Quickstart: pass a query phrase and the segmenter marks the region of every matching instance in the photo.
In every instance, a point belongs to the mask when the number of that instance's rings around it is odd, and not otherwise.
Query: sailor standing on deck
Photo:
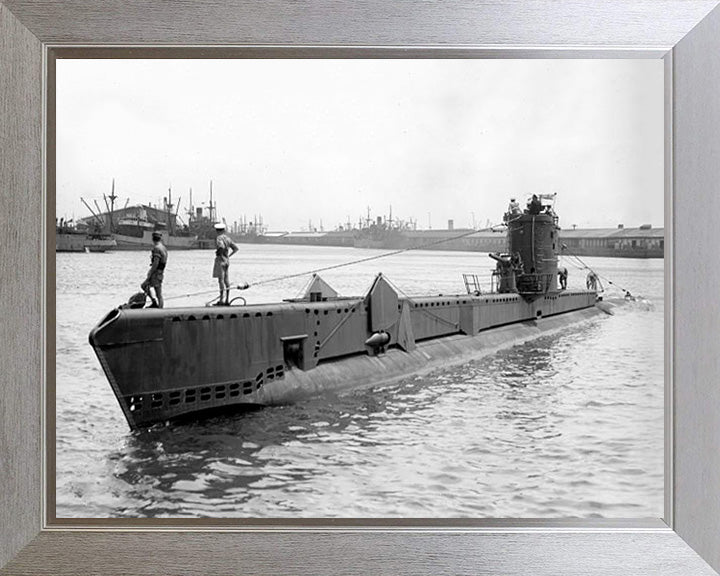
[[[559,278],[560,284],[560,289],[562,290],[566,290],[567,288],[567,284],[568,272],[567,268],[563,267],[561,267],[558,271]]]
[[[164,276],[164,270],[167,262],[168,254],[166,247],[162,244],[162,236],[160,232],[152,232],[153,247],[151,253],[151,264],[145,281],[141,284],[141,288],[150,298],[152,302],[151,307],[159,308],[163,308],[164,304],[162,293],[162,284]],[[155,297],[151,294],[150,287],[155,291]]]
[[[597,284],[598,278],[596,274],[592,271],[590,271],[587,276],[586,279],[586,286],[588,290],[596,290],[597,288]]]
[[[214,226],[217,234],[216,241],[216,254],[213,272],[213,278],[218,278],[220,295],[216,305],[229,305],[229,298],[230,284],[228,272],[229,268],[229,258],[238,251],[238,247],[229,236],[225,234],[225,225],[219,222]]]

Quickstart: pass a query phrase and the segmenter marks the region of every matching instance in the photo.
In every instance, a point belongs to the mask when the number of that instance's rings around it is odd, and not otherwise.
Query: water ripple
[[[58,254],[57,293],[57,516],[70,517],[661,517],[663,501],[663,262],[599,259],[595,264],[623,285],[646,287],[655,309],[626,309],[611,317],[601,317],[474,361],[383,386],[189,424],[158,427],[131,434],[86,339],[92,325],[143,277],[147,263],[144,252],[98,255]],[[478,269],[478,254],[415,252],[387,260],[386,272],[403,290],[421,292],[430,284],[438,293],[457,291],[457,270]],[[273,276],[268,265],[294,271],[312,268],[319,256],[328,264],[360,257],[360,250],[242,246],[249,278]],[[209,252],[172,253],[167,275],[168,292],[202,290],[210,282],[191,273],[205,265]],[[362,293],[375,272],[374,265],[359,269],[340,269],[325,278],[344,294]],[[300,287],[291,282],[262,295],[272,301],[297,292]],[[198,284],[177,288],[181,278]],[[492,264],[479,263],[487,273]]]

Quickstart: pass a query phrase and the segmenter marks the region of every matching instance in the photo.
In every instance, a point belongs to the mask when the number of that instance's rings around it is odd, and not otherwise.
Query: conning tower
[[[498,292],[516,292],[530,301],[540,295],[557,291],[558,255],[558,218],[553,209],[555,194],[552,195],[533,195],[525,210],[521,211],[517,204],[512,203],[505,217],[507,228],[507,254],[490,254],[498,262],[495,274],[498,278]]]

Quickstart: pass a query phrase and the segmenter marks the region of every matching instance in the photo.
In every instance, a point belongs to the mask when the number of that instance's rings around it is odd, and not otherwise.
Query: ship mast
[[[114,206],[115,201],[117,197],[115,194],[115,183],[113,177],[112,182],[111,193],[109,196],[110,201],[109,218],[109,224],[110,232],[114,232],[114,224],[113,220]]]
[[[96,199],[93,199],[93,202],[98,212],[98,214],[102,215],[102,211]],[[107,223],[104,217],[102,220],[102,222],[103,228]]]
[[[103,200],[106,207],[106,213],[104,213],[108,216],[108,220],[109,222],[110,210],[109,205],[107,200],[107,196],[103,193]]]
[[[213,193],[212,195],[213,189],[213,184],[211,179],[210,181],[210,200],[209,209],[210,215],[209,213],[211,223],[215,224],[215,219],[213,201]]]
[[[173,231],[172,228],[172,224],[171,220],[172,216],[172,206],[173,208],[172,197],[171,186],[169,186],[168,191],[168,196],[165,207],[168,233],[171,236]]]

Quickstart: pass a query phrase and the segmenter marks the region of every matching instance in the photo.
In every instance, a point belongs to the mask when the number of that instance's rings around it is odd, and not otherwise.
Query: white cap
[[[225,230],[225,224],[221,223],[218,223],[214,225],[214,228],[219,231],[220,230]]]

